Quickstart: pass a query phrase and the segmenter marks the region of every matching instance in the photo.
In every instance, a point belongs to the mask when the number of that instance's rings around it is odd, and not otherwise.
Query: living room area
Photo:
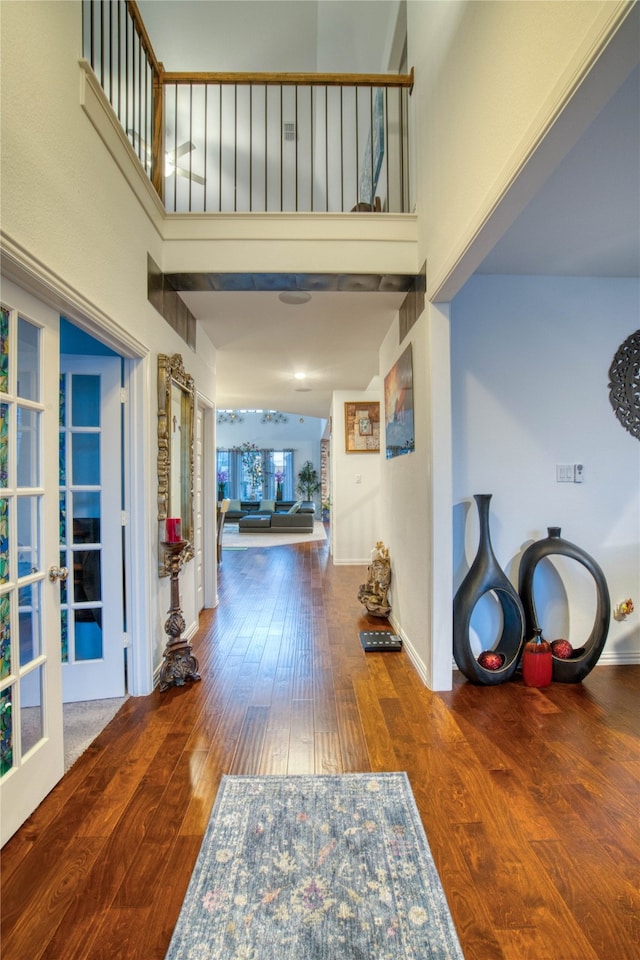
[[[330,488],[328,424],[326,419],[267,410],[218,410],[216,418],[216,481],[218,512],[218,560],[222,560],[222,548],[236,549],[254,545],[269,546],[326,538],[324,523],[329,519]]]

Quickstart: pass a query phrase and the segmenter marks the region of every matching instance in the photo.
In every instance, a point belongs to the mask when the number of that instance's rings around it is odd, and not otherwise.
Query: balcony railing
[[[408,99],[413,83],[413,75],[166,73],[156,57],[134,0],[83,0],[83,51],[168,212],[333,212],[358,211],[403,212],[409,209],[408,158]]]

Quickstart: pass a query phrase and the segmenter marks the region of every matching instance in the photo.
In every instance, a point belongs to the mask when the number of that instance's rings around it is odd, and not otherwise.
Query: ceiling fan
[[[165,155],[165,176],[169,176],[175,172],[175,174],[191,180],[202,185],[206,182],[204,177],[186,168],[178,166],[177,160],[195,150],[194,144],[187,140],[173,151],[168,151]]]
[[[205,185],[206,181],[204,177],[184,167],[179,166],[177,161],[182,157],[189,154],[196,149],[194,144],[190,141],[186,141],[173,150],[165,152],[165,168],[164,173],[167,178],[174,174],[185,178],[202,185]],[[151,159],[151,150],[146,142],[142,139],[138,133],[132,130],[128,130],[127,133],[133,143],[133,147],[143,151],[149,164]]]

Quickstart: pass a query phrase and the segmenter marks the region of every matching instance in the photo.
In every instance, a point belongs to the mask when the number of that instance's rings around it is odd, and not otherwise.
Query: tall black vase
[[[550,555],[560,555],[572,558],[582,564],[594,579],[597,597],[597,605],[593,628],[584,646],[574,650],[573,656],[566,660],[553,656],[553,680],[568,683],[579,683],[595,666],[602,652],[608,633],[611,609],[609,592],[603,572],[595,560],[581,548],[561,538],[561,529],[557,527],[548,527],[548,537],[531,544],[523,554],[519,574],[519,591],[525,612],[527,636],[532,635],[536,629],[540,629],[533,594],[533,580],[537,562]]]
[[[495,685],[511,678],[517,666],[524,638],[525,615],[519,595],[500,566],[493,552],[490,535],[489,522],[490,494],[473,495],[479,511],[480,533],[477,554],[467,574],[455,595],[453,607],[453,648],[455,661],[462,672],[471,682],[487,685]],[[487,669],[478,662],[472,651],[470,641],[470,623],[474,608],[482,597],[492,591],[502,607],[503,629],[498,642],[493,649],[505,657],[502,666],[496,670]]]

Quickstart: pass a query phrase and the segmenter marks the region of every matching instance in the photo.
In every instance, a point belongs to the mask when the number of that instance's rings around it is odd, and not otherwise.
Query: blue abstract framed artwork
[[[384,112],[383,89],[377,88],[373,96],[371,109],[372,117],[372,127],[369,131],[363,155],[359,184],[359,200],[374,207],[376,192],[385,150]],[[373,130],[373,148],[371,139]]]
[[[412,348],[410,344],[384,378],[386,459],[413,452],[415,448],[412,361]]]

